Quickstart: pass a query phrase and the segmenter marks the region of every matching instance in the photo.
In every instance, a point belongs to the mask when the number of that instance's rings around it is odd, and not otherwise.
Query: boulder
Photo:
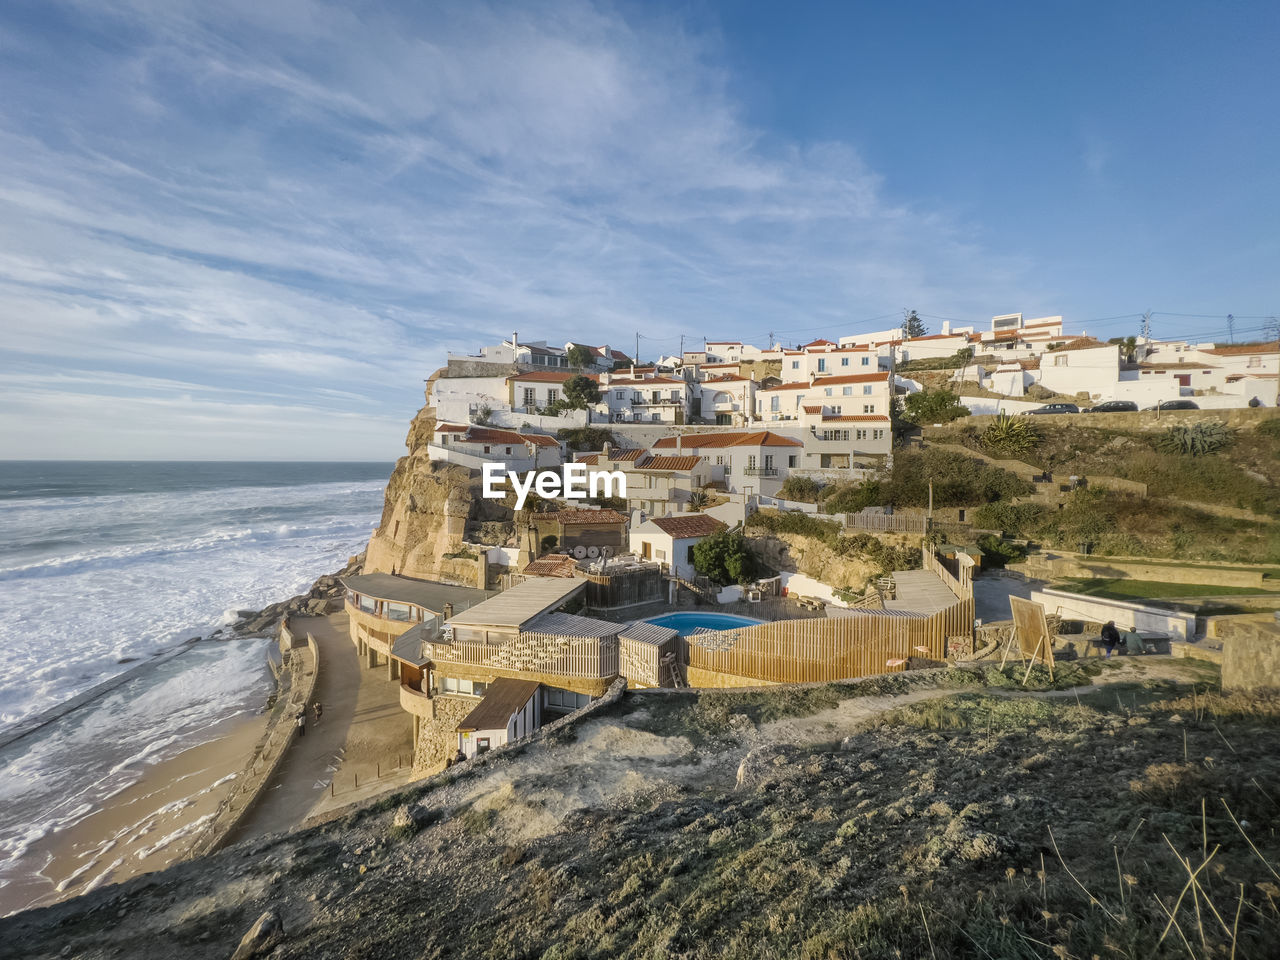
[[[284,939],[284,930],[282,922],[275,910],[267,909],[258,919],[242,939],[230,960],[247,960],[264,955]]]

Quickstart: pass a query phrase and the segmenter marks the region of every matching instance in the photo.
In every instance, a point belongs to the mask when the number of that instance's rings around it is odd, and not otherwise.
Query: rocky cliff
[[[482,500],[479,495],[480,478],[464,467],[431,460],[427,449],[435,426],[435,408],[424,406],[411,422],[406,441],[409,453],[398,461],[386,488],[384,507],[379,525],[369,541],[364,572],[382,572],[484,587],[482,559],[462,548],[469,520],[482,522],[510,520],[510,511],[500,504]]]

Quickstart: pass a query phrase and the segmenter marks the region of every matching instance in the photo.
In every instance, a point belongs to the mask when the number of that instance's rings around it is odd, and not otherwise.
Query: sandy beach
[[[238,716],[205,729],[209,739],[146,769],[140,780],[115,795],[102,807],[65,830],[51,831],[28,846],[23,859],[40,867],[9,878],[0,887],[0,915],[69,898],[106,884],[158,869],[183,858],[203,827],[242,771],[266,725],[266,713],[255,716]],[[6,816],[23,817],[21,809],[8,809]]]

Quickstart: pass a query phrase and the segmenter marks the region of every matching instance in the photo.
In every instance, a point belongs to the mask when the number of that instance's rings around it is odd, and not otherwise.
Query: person
[[[1101,631],[1101,639],[1106,648],[1106,657],[1110,658],[1115,648],[1121,641],[1120,635],[1114,621],[1108,621],[1103,627]]]
[[[313,707],[314,711],[315,721],[318,725],[321,719],[323,710],[321,703],[317,701]]]
[[[296,725],[299,737],[305,736],[306,726],[306,717],[305,710],[300,710],[296,716]]]

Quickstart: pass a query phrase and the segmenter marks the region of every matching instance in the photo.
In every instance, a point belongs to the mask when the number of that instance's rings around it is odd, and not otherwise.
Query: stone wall
[[[1272,407],[1242,408],[1228,409],[1208,409],[1184,411],[1160,411],[1158,419],[1155,411],[1083,415],[1066,414],[1037,416],[1035,422],[1040,425],[1087,426],[1126,431],[1160,431],[1177,424],[1190,424],[1200,420],[1212,420],[1225,423],[1232,428],[1248,428],[1265,420],[1280,417],[1280,409]],[[950,430],[967,427],[983,430],[997,419],[991,415],[976,415],[957,419],[949,424],[946,428]]]
[[[1237,624],[1223,640],[1222,687],[1225,693],[1237,691],[1280,690],[1280,625],[1273,618],[1269,622],[1262,618],[1257,622]]]
[[[1174,639],[1186,640],[1195,633],[1195,616],[1129,602],[1082,595],[1050,589],[1031,592],[1029,599],[1043,605],[1047,614],[1055,614],[1064,619],[1081,620],[1102,623],[1113,620],[1121,629],[1169,633]]]

